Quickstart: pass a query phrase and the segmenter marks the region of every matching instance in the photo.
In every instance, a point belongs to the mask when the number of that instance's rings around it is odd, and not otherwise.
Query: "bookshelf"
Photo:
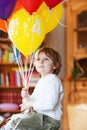
[[[12,47],[12,45],[11,41],[7,38],[0,38],[0,112],[1,115],[7,113],[16,113],[20,112],[20,110],[19,105],[20,105],[22,101],[21,96],[21,90],[23,86],[21,76],[20,76],[18,64],[15,62],[14,53],[11,47]],[[29,94],[33,93],[34,87],[39,78],[39,76],[37,72],[35,70],[32,75],[31,82],[30,80],[29,87],[30,85],[29,90]],[[9,103],[10,105],[14,105],[12,110],[11,108],[9,109],[8,107]],[[5,109],[1,107],[2,105],[6,105],[7,104],[6,108]],[[15,107],[15,105],[19,107],[16,107],[16,109],[14,109]]]
[[[21,88],[21,83],[19,87],[17,81],[17,79],[16,81],[18,70],[17,72],[13,70],[15,69],[13,68],[18,68],[17,64],[15,63],[14,62],[14,54],[12,50],[11,45],[12,44],[10,40],[7,38],[0,38],[0,114],[6,113],[10,112],[8,113],[16,113],[20,111],[20,109],[18,106],[17,109],[8,109],[8,104],[9,105],[15,105],[13,104],[17,105],[21,104],[21,98],[20,94],[22,86]],[[6,108],[7,106],[7,108],[6,110],[5,105],[7,105]]]

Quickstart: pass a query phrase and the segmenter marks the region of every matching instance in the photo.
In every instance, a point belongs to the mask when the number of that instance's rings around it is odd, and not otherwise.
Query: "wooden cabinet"
[[[69,83],[69,89],[68,100],[68,104],[82,104],[87,103],[87,79],[86,78],[82,78],[80,79],[70,80]]]
[[[65,11],[65,15],[66,31],[65,30],[66,42],[65,44],[66,48],[66,76],[71,76],[73,71],[77,73],[77,67],[75,63],[79,63],[77,64],[80,69],[82,75],[76,75],[73,80],[72,77],[71,78],[70,80],[65,80],[64,83],[64,92],[65,92],[63,105],[64,113],[63,118],[63,122],[64,130],[71,130],[69,124],[70,121],[68,115],[68,106],[70,105],[87,104],[87,68],[87,0],[68,0],[64,2]]]
[[[87,70],[85,69],[87,65],[87,0],[67,0],[69,1],[65,2],[65,13],[66,29],[66,69],[67,67],[66,73],[67,75],[71,75],[72,71],[74,68],[74,62],[75,60],[81,62],[79,63],[83,70],[85,74],[84,75],[85,78],[87,75]]]
[[[73,108],[77,106],[83,105],[83,106],[87,105],[87,78],[80,78],[82,79],[78,79],[70,80],[64,79],[62,83],[63,83],[64,88],[64,92],[63,105],[63,110],[62,125],[62,129],[65,130],[69,130],[73,129],[73,124],[71,127],[70,124],[72,118],[73,120],[72,124],[75,120],[76,122],[77,115],[78,114],[73,115],[76,116],[76,119],[74,116],[74,120],[72,115],[73,113],[73,112],[69,114],[69,109],[67,109],[73,106]],[[82,120],[80,124],[80,125],[83,124],[84,120]],[[84,114],[85,107],[83,107],[83,108],[84,110],[82,111]],[[78,123],[75,123],[76,126],[78,126]]]
[[[87,92],[87,81],[86,83],[87,77],[87,0],[69,0],[64,3],[65,7],[65,12],[66,30],[66,75],[68,75],[72,76],[72,72],[77,73],[78,73],[78,74],[73,77],[73,81],[71,76],[71,80],[69,82],[70,90],[69,94],[70,98],[69,99],[74,103],[87,102],[85,98],[85,92]],[[79,74],[78,72],[79,71],[80,71]],[[82,94],[81,92],[82,90]],[[78,64],[75,64],[76,63]]]

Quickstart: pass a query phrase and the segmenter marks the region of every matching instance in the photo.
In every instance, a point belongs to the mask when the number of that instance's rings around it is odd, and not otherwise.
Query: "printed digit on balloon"
[[[40,34],[40,22],[41,21],[37,20],[36,21],[32,28],[32,32],[34,32],[38,33],[39,36]]]

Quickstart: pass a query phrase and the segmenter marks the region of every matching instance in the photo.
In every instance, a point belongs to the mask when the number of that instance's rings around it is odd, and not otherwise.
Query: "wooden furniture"
[[[87,0],[69,0],[64,3],[65,7],[65,14],[66,30],[66,73],[67,75],[71,75],[71,73],[74,68],[74,60],[86,59],[86,62],[87,60]],[[86,64],[85,66],[84,64],[84,69],[87,65],[87,63]],[[83,60],[82,62],[84,62]]]
[[[14,103],[18,105],[18,106],[20,105],[22,101],[21,96],[21,90],[23,86],[22,81],[22,80],[19,74],[19,70],[18,70],[19,68],[17,63],[13,61],[15,60],[14,57],[14,53],[11,47],[12,44],[10,40],[6,38],[0,38],[0,105],[4,103]],[[11,110],[11,109],[9,110],[5,108],[5,110],[1,109],[1,105],[0,108],[0,114],[8,113],[8,112],[12,114],[12,113],[16,113],[20,112],[20,108],[16,110]],[[34,88],[34,86],[31,86],[29,89],[29,93],[31,94]],[[8,109],[8,106],[7,107]]]
[[[15,71],[12,69],[17,68],[17,64],[15,63],[14,62],[14,55],[10,47],[11,47],[11,41],[9,39],[5,38],[0,38],[0,104],[5,103],[15,103],[20,104],[21,102],[20,92],[21,90],[21,85],[19,88],[15,86],[13,82],[15,81],[15,77],[13,76],[15,72]],[[0,113],[10,112],[8,111],[10,110],[4,110],[0,109]],[[14,113],[19,112],[19,110],[18,110],[14,110],[16,111],[10,111]]]
[[[6,118],[5,118],[1,116],[0,117],[0,127],[4,125],[6,122]]]
[[[65,16],[66,32],[65,30],[66,42],[66,77],[68,77],[68,79],[65,79],[63,83],[64,87],[64,91],[63,108],[63,130],[70,130],[68,114],[68,108],[67,110],[68,105],[73,104],[73,105],[80,104],[84,103],[87,104],[87,68],[87,0],[68,0],[64,2],[65,12]],[[72,72],[76,70],[74,62],[77,62],[78,63],[81,70],[81,74],[83,75],[76,75],[76,78],[75,76],[73,80],[72,77]]]
[[[70,80],[65,79],[62,81],[64,88],[64,92],[63,105],[63,109],[62,124],[62,129],[65,130],[72,130],[70,129],[70,125],[69,122],[70,124],[69,115],[70,117],[69,113],[68,108],[70,105],[71,107],[75,105],[86,104],[87,106],[87,78],[82,78],[84,79],[80,79]]]

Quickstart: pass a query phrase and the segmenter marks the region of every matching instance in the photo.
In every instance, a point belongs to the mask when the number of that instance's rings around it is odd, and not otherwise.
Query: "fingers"
[[[29,96],[28,91],[26,88],[22,88],[21,93],[21,95],[23,98]]]
[[[19,106],[21,109],[21,111],[24,111],[25,109],[23,105],[24,104],[20,104]]]

